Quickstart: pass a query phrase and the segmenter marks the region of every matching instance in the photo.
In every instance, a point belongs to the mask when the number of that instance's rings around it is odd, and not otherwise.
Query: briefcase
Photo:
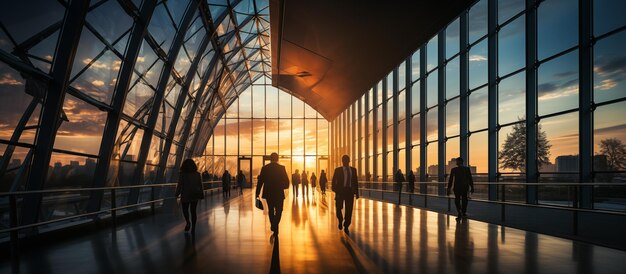
[[[261,200],[257,198],[255,204],[256,208],[257,208],[261,210],[263,210],[263,208],[264,210],[263,205]]]

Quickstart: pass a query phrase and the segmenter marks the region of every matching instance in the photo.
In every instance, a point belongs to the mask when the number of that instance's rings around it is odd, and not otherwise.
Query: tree
[[[513,169],[522,172],[526,172],[526,126],[522,119],[519,119],[520,123],[513,125],[513,131],[507,135],[507,136],[498,157],[500,163],[500,167],[504,169]],[[544,165],[550,163],[549,159],[551,146],[547,138],[545,131],[542,131],[540,126],[538,126],[537,147],[537,161],[538,169]]]
[[[607,163],[609,170],[621,170],[626,169],[626,145],[623,144],[622,141],[616,138],[608,138],[600,141],[600,150],[601,154],[606,155],[607,159]]]

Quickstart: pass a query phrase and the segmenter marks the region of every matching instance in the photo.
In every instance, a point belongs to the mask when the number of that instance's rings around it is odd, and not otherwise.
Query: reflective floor
[[[365,199],[357,199],[350,236],[337,229],[332,193],[295,199],[287,197],[278,239],[271,237],[266,213],[254,208],[252,194],[249,189],[242,195],[225,200],[219,195],[208,196],[199,206],[199,225],[195,237],[183,232],[184,222],[177,208],[163,210],[155,215],[119,225],[113,233],[107,229],[68,240],[24,251],[21,260],[21,273],[269,273],[438,273],[622,273],[626,266],[626,252],[470,220],[459,222],[452,216]],[[0,273],[11,273],[8,258],[1,258]]]

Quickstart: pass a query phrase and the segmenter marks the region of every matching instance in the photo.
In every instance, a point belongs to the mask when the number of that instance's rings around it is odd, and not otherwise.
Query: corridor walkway
[[[355,213],[350,237],[338,230],[334,210],[332,193],[295,199],[289,196],[286,201],[278,239],[272,239],[268,221],[264,212],[254,208],[252,191],[246,190],[242,196],[237,196],[225,201],[220,194],[209,196],[199,206],[199,226],[195,238],[183,232],[184,222],[178,208],[163,209],[153,217],[146,217],[119,225],[113,233],[107,229],[24,251],[21,260],[21,273],[266,273],[279,270],[283,273],[550,273],[621,273],[626,267],[626,252],[470,220],[458,223],[452,216],[360,198],[355,205]],[[11,273],[8,258],[3,258],[0,265],[0,273]]]

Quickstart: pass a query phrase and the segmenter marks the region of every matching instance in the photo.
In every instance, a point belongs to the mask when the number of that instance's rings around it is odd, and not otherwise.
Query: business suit
[[[343,221],[343,226],[346,231],[351,223],[354,200],[354,195],[358,196],[358,181],[356,168],[352,167],[346,167],[342,166],[335,169],[332,179],[332,184],[331,188],[336,195],[335,197],[336,203],[336,213],[340,226]],[[342,216],[342,209],[345,204],[345,216]],[[347,179],[344,175],[344,172],[348,177]]]
[[[467,209],[468,199],[468,191],[473,192],[473,188],[474,189],[472,176],[469,167],[463,166],[457,166],[452,169],[449,176],[448,185],[448,193],[452,187],[454,191],[455,199],[455,205],[459,214],[465,215]]]
[[[298,186],[300,183],[301,178],[299,174],[298,173],[294,173],[293,175],[292,173],[292,180],[293,192],[295,197],[298,197]]]
[[[262,197],[267,201],[269,215],[272,231],[277,232],[278,226],[281,219],[283,208],[283,203],[285,198],[284,189],[287,189],[289,185],[289,180],[286,172],[285,167],[275,162],[272,162],[262,167],[260,174],[258,177],[258,181],[256,189],[257,198],[263,189]]]

